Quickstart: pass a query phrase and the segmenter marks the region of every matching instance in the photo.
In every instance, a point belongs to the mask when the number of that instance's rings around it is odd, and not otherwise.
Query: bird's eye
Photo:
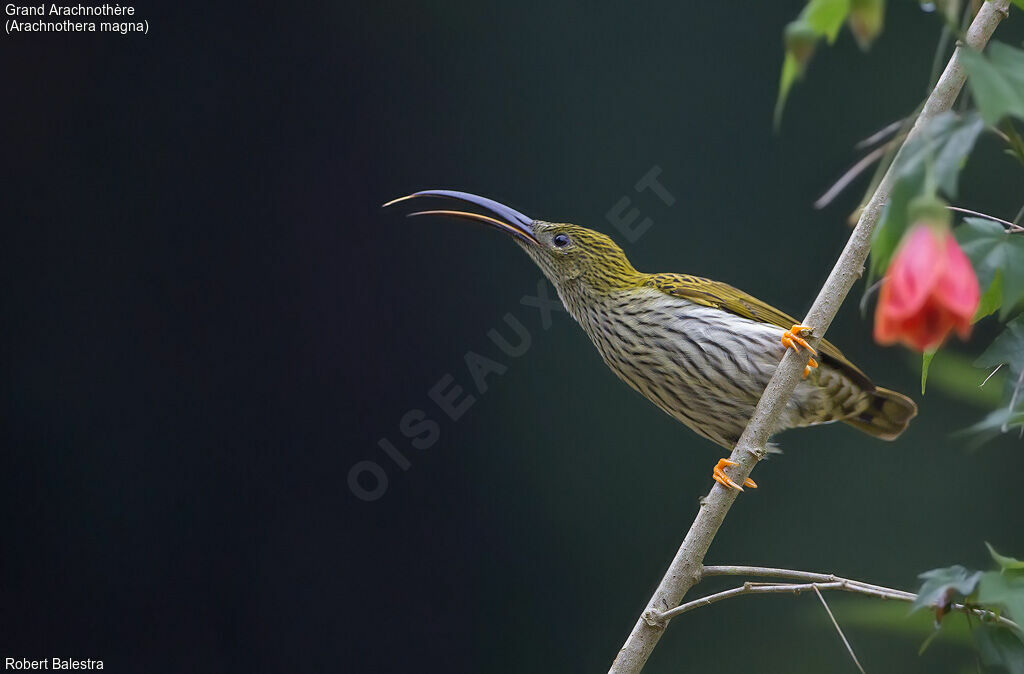
[[[568,235],[564,234],[557,234],[552,240],[553,246],[561,248],[567,246],[570,242]]]

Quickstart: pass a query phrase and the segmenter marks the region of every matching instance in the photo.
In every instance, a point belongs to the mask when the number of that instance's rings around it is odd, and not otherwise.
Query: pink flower
[[[875,316],[874,338],[879,343],[885,345],[901,342],[919,351],[936,349],[953,329],[962,339],[967,339],[971,330],[971,320],[977,310],[980,297],[978,282],[969,260],[960,248],[948,227],[921,221],[914,224],[903,240],[884,277]]]

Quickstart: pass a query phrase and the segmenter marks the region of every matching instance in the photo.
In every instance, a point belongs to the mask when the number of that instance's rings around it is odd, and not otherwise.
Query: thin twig
[[[885,144],[886,152],[876,167],[860,204],[849,217],[851,226],[859,223],[867,206],[876,195],[886,177],[894,164],[896,156],[906,142],[907,136],[917,125],[917,121],[922,113],[926,101],[920,104],[913,112],[902,120],[898,135],[901,141]]]
[[[914,593],[829,574],[771,567],[736,565],[715,565],[703,567],[701,578],[724,576],[739,576],[783,579],[817,584],[824,589],[824,584],[840,583],[843,590],[880,598],[909,602],[915,601],[918,597]],[[1022,630],[1016,623],[987,610],[960,604],[951,604],[953,610],[975,615],[983,620],[994,621],[1014,629]]]
[[[969,2],[964,3],[963,11],[959,29],[961,37],[964,31],[972,21],[972,16],[975,10],[977,4],[977,0],[972,0]],[[962,98],[958,102],[959,110],[962,112],[967,110],[970,104],[973,92],[968,90]],[[1004,17],[1008,16],[1009,6],[1004,12]]]
[[[766,577],[813,582],[833,582],[840,580],[835,575],[770,567],[726,565],[703,566],[702,573],[702,578],[722,576],[743,576]]]
[[[704,558],[738,493],[716,482],[705,498],[683,542],[608,671],[615,674],[639,673],[666,629],[666,621],[651,621],[648,617],[678,606],[686,593],[699,581]],[[815,347],[835,317],[842,302],[863,271],[873,233],[889,196],[895,177],[891,164],[862,211],[848,242],[802,323],[813,327],[811,345]],[[755,408],[750,420],[729,458],[737,463],[729,469],[730,478],[742,484],[759,460],[766,455],[769,437],[778,429],[780,418],[801,378],[807,358],[788,349]],[[1007,15],[1010,0],[988,0],[982,5],[967,32],[963,46],[957,46],[936,85],[925,101],[903,145],[917,135],[936,116],[950,109],[964,85],[967,73],[960,59],[964,48],[982,50],[1000,22]]]
[[[978,216],[1004,225],[1009,231],[1024,231],[1024,227],[1019,226],[1012,222],[993,216],[976,211],[959,207],[949,206],[945,206],[949,210],[966,214]]]
[[[1018,225],[1024,216],[1024,204],[1018,212],[1013,222],[1014,225]]]
[[[743,576],[764,577],[807,582],[816,582],[820,583],[841,582],[851,586],[857,586],[905,600],[913,601],[917,596],[913,593],[868,583],[857,580],[839,577],[832,574],[827,574],[769,567],[727,565],[704,566],[702,573],[702,578],[721,576]]]
[[[800,584],[794,583],[768,584],[747,582],[742,586],[723,591],[689,602],[669,611],[654,614],[650,617],[658,621],[667,620],[697,608],[705,607],[723,600],[739,596],[761,594],[799,594],[804,591],[819,587],[826,590],[844,590],[842,582],[831,582],[805,583]]]
[[[929,90],[933,87],[940,73],[941,61],[949,45],[949,42],[952,36],[952,31],[947,23],[944,22],[943,26],[933,59],[931,74],[929,78]]]
[[[748,581],[739,587],[719,592],[678,606],[668,611],[648,613],[645,618],[656,623],[660,623],[697,608],[704,607],[722,600],[749,594],[798,594],[809,589],[842,591],[876,598],[912,603],[918,598],[914,593],[828,574],[767,567],[747,566],[708,566],[703,569],[702,578],[721,576],[746,576],[781,579],[802,582],[778,583],[760,583]],[[998,623],[1009,628],[1024,632],[1016,622],[985,609],[959,603],[952,603],[951,610],[975,616],[984,621]]]
[[[859,661],[851,645],[839,625],[833,613],[824,598],[818,586],[814,584],[813,588],[815,593],[821,602],[826,611],[850,655],[861,674],[867,674]]]
[[[881,145],[860,159],[852,166],[820,197],[812,205],[817,209],[822,209],[827,206],[855,179],[865,170],[884,156],[888,150],[888,145]]]
[[[907,119],[903,118],[895,121],[887,125],[878,131],[856,143],[854,146],[855,149],[864,149],[884,140],[893,135],[904,125]]]

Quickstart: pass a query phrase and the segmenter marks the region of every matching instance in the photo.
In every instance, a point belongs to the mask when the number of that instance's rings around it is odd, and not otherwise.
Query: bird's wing
[[[682,274],[663,273],[650,275],[645,285],[675,297],[682,298],[701,305],[718,308],[748,319],[774,325],[786,330],[799,323],[793,317],[746,293],[727,284],[700,277]],[[866,390],[873,390],[874,386],[868,377],[844,356],[840,350],[824,338],[817,347],[825,361],[843,371]]]

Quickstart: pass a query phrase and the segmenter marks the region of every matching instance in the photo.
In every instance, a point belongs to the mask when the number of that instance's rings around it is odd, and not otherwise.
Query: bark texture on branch
[[[666,620],[659,619],[661,614],[676,607],[689,589],[700,580],[704,558],[738,492],[715,483],[702,505],[674,559],[609,670],[611,674],[639,673],[668,625]],[[888,197],[894,178],[891,166],[863,210],[847,244],[802,323],[815,328],[811,343],[816,345],[831,323],[852,286],[861,275],[869,252],[871,238]],[[765,453],[768,440],[800,379],[807,357],[787,350],[730,457],[739,464],[728,471],[733,480],[741,484]],[[950,109],[964,84],[966,73],[960,57],[963,47],[958,45],[902,146],[918,134],[923,126],[938,114]],[[976,50],[983,49],[1001,20],[1007,15],[1010,0],[989,0],[984,3],[968,29],[965,44]]]

